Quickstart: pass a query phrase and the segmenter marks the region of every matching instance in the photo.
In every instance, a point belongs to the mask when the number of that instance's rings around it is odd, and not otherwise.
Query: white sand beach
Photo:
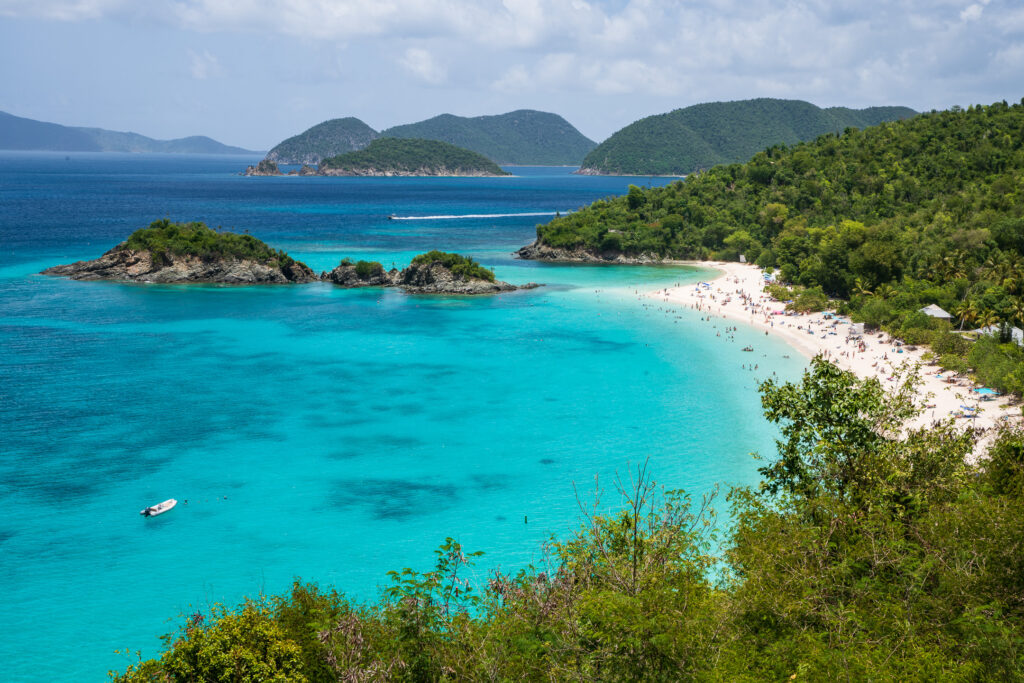
[[[969,379],[946,372],[922,360],[923,350],[907,348],[884,332],[865,333],[859,340],[849,338],[849,318],[826,313],[800,314],[787,313],[784,304],[774,300],[764,291],[765,283],[761,269],[754,265],[722,262],[702,262],[697,265],[715,268],[720,274],[705,284],[681,286],[649,292],[648,296],[666,303],[696,309],[712,316],[744,323],[778,336],[808,358],[819,355],[863,378],[876,378],[887,388],[895,388],[897,369],[906,364],[919,366],[922,381],[917,402],[924,410],[911,426],[922,426],[938,420],[954,417],[957,423],[983,431],[974,455],[983,453],[997,424],[1009,421],[1019,424],[1021,420],[1020,406],[1010,404],[1009,397],[978,394]]]

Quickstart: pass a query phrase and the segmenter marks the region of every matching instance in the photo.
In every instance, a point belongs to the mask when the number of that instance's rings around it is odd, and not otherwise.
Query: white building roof
[[[1024,345],[1024,330],[1014,326],[1010,328],[1011,339],[1019,345]],[[989,326],[973,330],[974,333],[979,334],[983,334],[996,336],[1000,334],[1000,325],[991,325]]]
[[[929,316],[942,319],[951,319],[952,315],[941,308],[934,304],[931,304],[919,310]]]

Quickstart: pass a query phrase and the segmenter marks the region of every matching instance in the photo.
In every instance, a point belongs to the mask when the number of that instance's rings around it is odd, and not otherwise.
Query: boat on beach
[[[176,506],[177,500],[172,498],[155,505],[147,507],[140,511],[140,514],[145,517],[151,517],[159,515],[170,510]]]

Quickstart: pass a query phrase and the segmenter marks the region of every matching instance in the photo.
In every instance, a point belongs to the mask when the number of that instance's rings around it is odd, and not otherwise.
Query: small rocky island
[[[496,279],[493,271],[480,265],[469,257],[436,250],[415,257],[409,267],[400,271],[394,268],[387,272],[379,262],[345,259],[333,270],[321,274],[321,279],[347,288],[366,287],[398,287],[410,294],[461,294],[468,295],[491,294],[538,287],[535,282],[517,286]]]
[[[370,143],[366,148],[322,159],[316,169],[306,164],[298,171],[290,171],[288,175],[357,176],[379,176],[384,177],[427,176],[488,177],[509,175],[495,163],[478,153],[436,140],[392,138],[379,138]],[[276,162],[268,158],[246,169],[244,176],[276,176],[283,175]]]
[[[177,223],[162,219],[134,232],[123,242],[114,247],[97,259],[52,267],[41,272],[45,275],[63,276],[78,280],[109,280],[162,283],[286,284],[311,282],[320,279],[309,267],[250,235],[214,231],[201,222]]]
[[[263,159],[258,164],[248,166],[246,170],[242,175],[249,176],[280,176],[284,175],[295,176],[307,176],[318,175],[317,169],[304,163],[299,170],[292,169],[286,174],[282,173],[279,168],[277,163],[271,160]]]
[[[408,268],[386,271],[380,262],[343,260],[336,268],[319,276],[306,265],[250,235],[216,231],[199,222],[176,223],[163,218],[136,232],[97,259],[47,268],[42,274],[81,280],[105,280],[154,283],[284,284],[324,281],[346,287],[397,287],[414,294],[491,294],[538,287],[535,282],[519,286],[496,280],[494,272],[466,256],[435,250],[415,257]]]

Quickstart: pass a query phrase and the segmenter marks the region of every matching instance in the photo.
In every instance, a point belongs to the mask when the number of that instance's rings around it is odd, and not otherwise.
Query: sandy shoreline
[[[785,315],[785,304],[771,300],[764,290],[764,281],[760,268],[747,264],[715,262],[702,262],[691,264],[716,269],[718,274],[704,286],[694,284],[649,292],[647,296],[663,302],[697,310],[713,316],[746,324],[781,338],[807,358],[822,355],[830,361],[862,378],[877,378],[887,390],[896,387],[894,373],[903,363],[919,364],[922,382],[917,403],[925,408],[912,426],[921,426],[952,417],[965,427],[974,427],[985,432],[975,453],[983,452],[995,427],[1007,421],[1021,422],[1020,406],[1009,405],[1007,396],[984,401],[982,396],[972,390],[978,387],[962,377],[950,383],[950,374],[922,361],[923,351],[897,346],[889,335],[876,333],[863,335],[863,347],[847,337],[849,319],[839,316],[826,317],[825,313]],[[977,417],[956,417],[976,413]]]

